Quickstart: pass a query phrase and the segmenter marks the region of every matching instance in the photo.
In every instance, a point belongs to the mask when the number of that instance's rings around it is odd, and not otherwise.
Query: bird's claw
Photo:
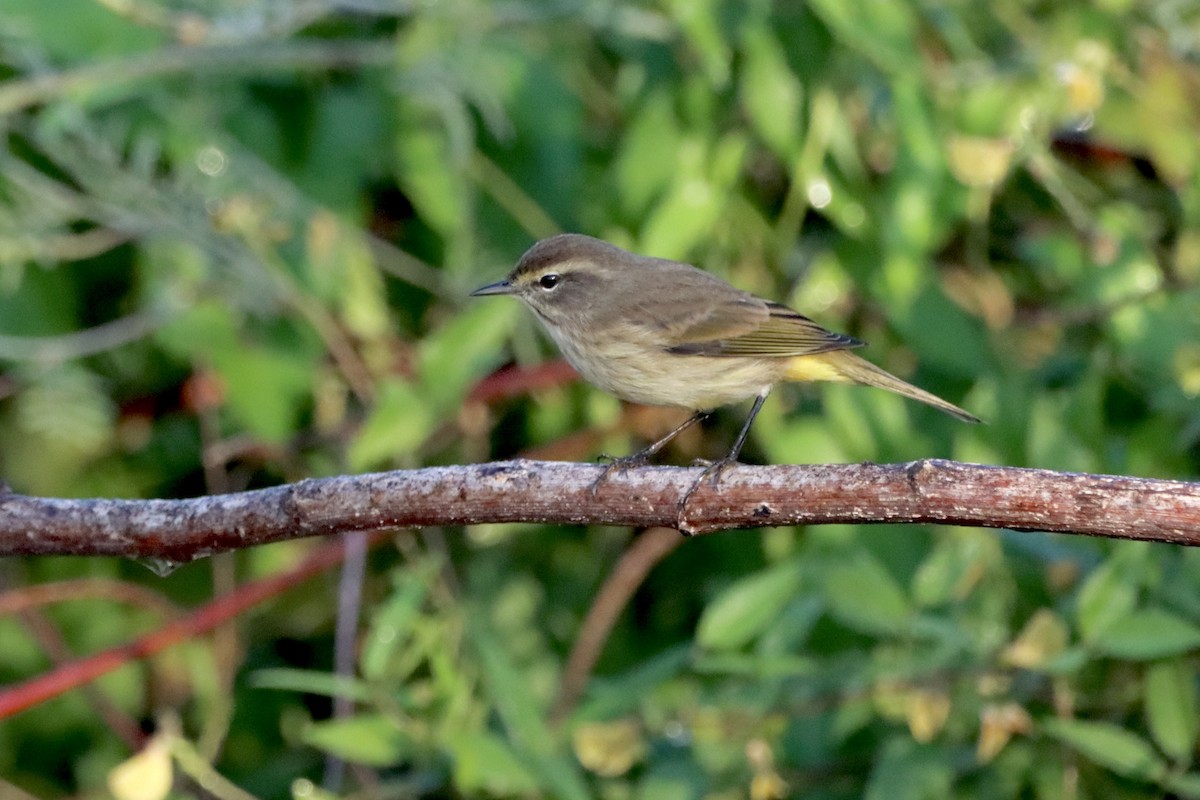
[[[733,457],[728,457],[713,461],[698,459],[691,466],[701,466],[705,469],[679,501],[677,508],[678,527],[683,531],[685,527],[683,522],[687,505],[690,499],[706,481],[710,483],[712,488],[716,490],[724,473],[740,463]]]
[[[719,483],[725,472],[741,464],[734,458],[726,458],[708,463],[700,478],[702,480],[709,478],[714,489],[718,487]]]
[[[598,460],[607,462],[598,478],[591,484],[590,493],[594,498],[600,486],[605,483],[614,471],[622,473],[634,468],[645,466],[648,462],[648,457],[641,454],[636,454],[629,456],[616,457],[604,454],[600,454]]]

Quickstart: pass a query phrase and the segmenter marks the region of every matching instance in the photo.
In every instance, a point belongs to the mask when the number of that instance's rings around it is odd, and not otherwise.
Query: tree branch
[[[593,494],[590,487],[603,469],[597,465],[519,460],[308,480],[264,490],[180,500],[74,500],[27,497],[13,493],[0,495],[0,556],[61,554],[148,557],[180,561],[285,539],[394,527],[511,522],[533,522],[675,527],[689,534],[732,528],[831,523],[937,523],[1049,531],[1200,545],[1200,483],[973,465],[934,459],[890,465],[739,466],[725,474],[718,490],[706,485],[694,494],[681,515],[677,503],[701,474],[697,468],[649,467],[614,474]]]

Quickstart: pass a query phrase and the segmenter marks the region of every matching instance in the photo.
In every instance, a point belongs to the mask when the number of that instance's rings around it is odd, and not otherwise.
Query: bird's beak
[[[511,282],[506,279],[482,287],[470,293],[473,296],[508,295],[516,293],[517,289]]]

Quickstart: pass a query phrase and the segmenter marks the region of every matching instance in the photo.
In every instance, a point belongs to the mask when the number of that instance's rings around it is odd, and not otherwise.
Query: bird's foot
[[[596,480],[591,484],[590,493],[594,497],[602,484],[606,482],[613,472],[623,473],[631,469],[644,466],[649,463],[649,453],[639,452],[629,456],[617,457],[601,454],[597,460],[608,462]]]
[[[677,527],[687,535],[688,527],[684,523],[686,509],[690,499],[705,483],[709,483],[713,490],[717,489],[725,472],[740,464],[733,455],[715,461],[697,460],[693,462],[693,466],[702,466],[706,468],[679,501],[677,508]]]
[[[725,472],[741,464],[735,456],[728,456],[712,461],[704,459],[697,459],[692,462],[692,467],[706,467],[697,481],[692,490],[708,479],[715,490],[718,486]]]

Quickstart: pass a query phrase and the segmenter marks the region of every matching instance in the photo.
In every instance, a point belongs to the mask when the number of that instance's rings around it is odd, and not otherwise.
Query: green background
[[[630,407],[550,370],[502,392],[490,375],[510,361],[529,369],[556,356],[529,315],[511,300],[468,300],[469,289],[500,278],[533,240],[565,229],[589,233],[645,254],[684,259],[871,343],[864,356],[988,420],[972,427],[875,389],[790,387],[774,394],[756,423],[745,459],[771,463],[952,458],[983,463],[1190,479],[1200,464],[1200,7],[1173,0],[1074,2],[531,2],[0,0],[0,471],[17,491],[55,496],[176,497],[265,486],[306,477],[527,455],[577,460],[630,451],[679,417]],[[106,677],[98,686],[120,712],[152,729],[174,720],[183,743],[227,778],[262,797],[316,796],[328,752],[355,762],[338,792],[356,797],[853,798],[1198,798],[1196,665],[1200,644],[1200,554],[1176,547],[945,527],[815,527],[720,534],[686,542],[651,573],[619,620],[581,705],[561,729],[545,722],[569,648],[600,585],[632,538],[629,530],[510,525],[405,533],[370,556],[355,680],[330,682],[336,575],[239,619],[237,641],[202,638]],[[0,619],[0,682],[44,672],[54,660],[118,644],[163,624],[165,611],[121,594],[138,589],[185,607],[292,564],[310,543],[288,543],[182,567],[165,579],[119,559],[22,559],[0,563],[0,585],[14,593],[67,578],[118,582],[113,592]],[[77,691],[0,723],[0,777],[36,797],[103,796],[109,772],[130,755],[92,699]],[[735,407],[664,454],[674,464],[722,453],[745,411]],[[352,718],[328,722],[330,693],[357,699]]]

